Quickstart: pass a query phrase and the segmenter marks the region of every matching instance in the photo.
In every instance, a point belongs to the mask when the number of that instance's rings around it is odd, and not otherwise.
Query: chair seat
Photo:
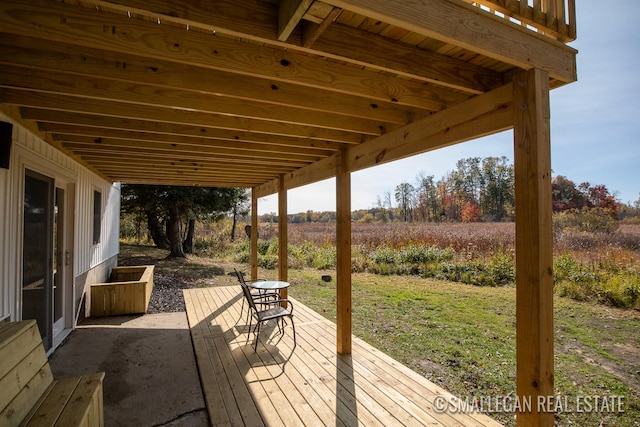
[[[278,318],[285,316],[289,316],[292,314],[287,310],[280,306],[276,306],[265,310],[258,311],[253,313],[256,318],[260,321],[266,321],[271,319]]]

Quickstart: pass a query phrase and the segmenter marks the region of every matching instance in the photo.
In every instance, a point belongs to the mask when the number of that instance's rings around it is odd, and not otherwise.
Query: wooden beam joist
[[[259,133],[220,129],[202,126],[198,126],[133,119],[125,119],[80,113],[23,107],[20,111],[22,118],[37,121],[42,125],[40,129],[53,132],[64,132],[53,128],[53,124],[72,126],[77,127],[79,131],[90,132],[85,128],[92,127],[97,130],[90,135],[111,136],[108,132],[103,135],[99,129],[139,132],[146,132],[159,135],[150,139],[170,142],[176,140],[163,138],[160,135],[171,135],[173,139],[179,137],[181,142],[198,145],[205,142],[205,138],[222,141],[229,141],[237,143],[244,142],[272,145],[274,149],[284,151],[291,148],[298,149],[310,149],[309,153],[313,153],[317,149],[316,154],[327,155],[332,151],[338,151],[342,145],[334,142]]]
[[[512,83],[486,94],[477,96],[466,102],[453,107],[354,147],[349,148],[346,152],[349,171],[351,172],[415,155],[479,137],[502,131],[512,127]],[[335,169],[335,154],[305,168],[291,172],[285,176],[285,182],[288,190],[297,187],[333,177]],[[268,182],[254,189],[260,198],[275,193],[275,182]]]
[[[167,0],[111,0],[94,2],[98,5],[110,9],[117,8],[123,13],[131,12],[154,19],[159,18],[184,25],[199,26],[209,31],[268,44],[315,55],[325,56],[375,70],[399,74],[407,78],[436,84],[476,94],[499,87],[503,84],[500,74],[485,68],[433,52],[384,40],[357,29],[335,24],[329,26],[311,48],[303,46],[301,33],[294,31],[286,43],[277,39],[277,28],[272,24],[278,21],[279,9],[277,5],[260,0],[245,1],[241,4],[234,0],[217,0],[213,2],[200,2],[196,4],[182,4],[177,8]],[[349,46],[345,46],[344,40],[350,40]],[[301,40],[297,45],[294,39]]]
[[[323,150],[304,147],[291,147],[234,140],[234,139],[225,140],[217,138],[208,138],[184,136],[177,134],[171,134],[144,132],[53,123],[39,123],[40,131],[53,133],[55,139],[62,139],[69,141],[77,137],[89,137],[85,140],[92,144],[97,144],[110,142],[125,141],[133,147],[134,143],[142,147],[164,147],[169,149],[201,151],[203,154],[212,153],[238,152],[240,154],[248,152],[254,153],[258,156],[302,159],[313,161],[332,154],[332,150]]]
[[[7,88],[0,88],[0,103],[29,107],[33,107],[32,111],[40,110],[44,121],[60,121],[67,113],[92,115],[96,121],[105,118],[115,118],[131,120],[151,121],[155,123],[162,123],[236,131],[250,132],[260,134],[298,138],[309,141],[314,147],[330,149],[335,144],[356,144],[364,141],[368,135],[324,128],[271,121],[249,119],[244,117],[236,117],[220,114],[158,106],[152,106],[100,99],[80,98],[71,95]],[[89,119],[85,119],[78,124],[86,124]],[[31,119],[37,120],[38,116]],[[326,141],[328,145],[322,145]]]
[[[422,0],[417,8],[415,2],[391,2],[383,0],[324,0],[328,4],[347,10],[421,34],[425,36],[444,41],[514,65],[525,70],[536,68],[548,72],[551,77],[567,83],[576,81],[576,50],[548,37],[537,34],[501,18],[488,14],[476,7],[459,1]]]
[[[26,37],[33,37],[63,43],[70,43],[87,48],[92,48],[185,64],[269,80],[277,85],[287,83],[338,93],[405,105],[412,100],[416,102],[427,102],[436,111],[460,100],[461,94],[436,85],[400,80],[375,71],[370,71],[334,62],[328,64],[326,59],[308,55],[303,55],[276,47],[254,44],[166,25],[159,32],[157,23],[84,8],[57,2],[48,2],[46,7],[42,7],[37,0],[21,0],[20,4],[0,3],[0,27],[4,32]]]
[[[279,5],[278,20],[278,40],[282,41],[286,41],[299,23],[311,5],[316,0],[281,0]]]
[[[89,150],[116,150],[123,155],[146,152],[178,156],[183,155],[199,155],[203,158],[225,158],[229,157],[244,158],[249,162],[258,161],[286,162],[295,165],[305,165],[317,161],[317,157],[311,158],[293,154],[267,152],[248,149],[240,149],[217,147],[202,145],[193,145],[122,139],[53,133],[52,138],[63,143],[65,147],[69,148]]]

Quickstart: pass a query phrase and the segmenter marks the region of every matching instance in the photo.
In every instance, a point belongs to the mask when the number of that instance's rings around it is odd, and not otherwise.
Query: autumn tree
[[[585,195],[579,190],[577,188],[574,182],[561,175],[558,175],[552,179],[552,206],[554,212],[559,212],[571,209],[581,209],[587,205]]]
[[[462,222],[477,222],[479,218],[482,211],[479,206],[472,201],[468,200],[464,208],[461,212],[461,218]]]

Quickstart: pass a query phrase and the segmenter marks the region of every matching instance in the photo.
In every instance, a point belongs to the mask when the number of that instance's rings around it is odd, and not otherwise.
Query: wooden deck
[[[495,420],[478,413],[440,413],[433,409],[435,396],[450,396],[450,394],[403,365],[359,339],[354,338],[352,356],[337,355],[335,348],[336,334],[335,325],[294,299],[294,317],[297,335],[297,346],[293,349],[293,334],[289,325],[283,337],[267,327],[263,328],[257,353],[253,351],[253,335],[248,333],[244,315],[240,317],[241,291],[239,286],[220,287],[184,290],[188,319],[207,407],[213,425],[320,426],[391,425],[430,426],[501,426]]]

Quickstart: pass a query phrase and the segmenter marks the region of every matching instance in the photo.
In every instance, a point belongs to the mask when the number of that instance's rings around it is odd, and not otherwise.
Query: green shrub
[[[406,247],[401,249],[399,252],[400,261],[403,263],[412,264],[421,264],[436,261],[452,260],[455,254],[452,248],[448,247],[449,248],[442,249],[432,246],[410,244]]]
[[[314,254],[312,261],[312,266],[317,269],[320,270],[335,268],[337,259],[336,250],[333,246],[325,246],[321,248],[317,248]]]
[[[487,265],[487,276],[492,279],[487,279],[487,282],[493,282],[490,286],[511,284],[515,282],[515,257],[512,253],[505,251],[498,251],[493,254]]]
[[[398,251],[389,247],[383,246],[377,248],[370,253],[370,257],[371,261],[375,264],[396,264],[400,262],[400,257]]]
[[[601,208],[592,208],[590,209],[584,209],[580,210],[576,209],[555,213],[553,216],[553,226],[556,233],[569,231],[578,232],[592,232],[613,233],[618,227],[618,222],[611,216],[609,211]]]

